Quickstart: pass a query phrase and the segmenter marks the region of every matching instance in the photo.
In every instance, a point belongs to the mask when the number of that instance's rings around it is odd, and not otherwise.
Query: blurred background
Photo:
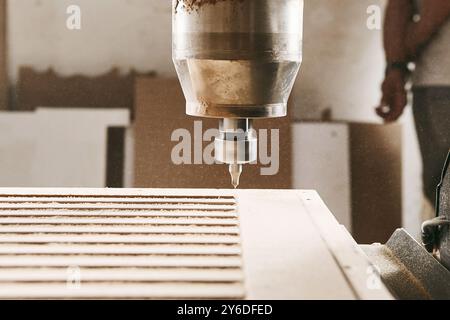
[[[195,119],[185,116],[184,101],[171,59],[171,0],[0,0],[0,187],[229,187],[229,179],[225,167],[206,168],[201,165],[176,166],[171,162],[170,153],[174,145],[170,134],[178,127],[193,131]],[[258,175],[256,170],[245,172],[243,188],[298,188],[317,189],[338,220],[351,230],[358,243],[384,242],[397,227],[403,226],[417,236],[425,208],[421,188],[421,165],[417,141],[410,108],[398,123],[384,126],[373,110],[380,102],[380,89],[385,67],[381,28],[368,28],[368,22],[379,7],[381,16],[387,2],[383,0],[305,0],[303,65],[290,102],[290,116],[286,119],[268,122],[267,127],[281,129],[280,170],[276,176],[267,177]],[[66,27],[69,5],[77,5],[81,10],[81,30]],[[218,125],[208,120],[205,127]]]

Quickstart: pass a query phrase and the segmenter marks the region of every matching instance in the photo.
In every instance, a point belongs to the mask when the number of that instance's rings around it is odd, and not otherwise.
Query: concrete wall
[[[124,71],[133,68],[142,71],[154,70],[163,75],[175,75],[171,59],[171,0],[9,0],[9,23],[10,49],[9,72],[12,81],[16,80],[18,67],[22,65],[29,65],[41,70],[51,66],[63,74],[81,73],[90,75],[102,73],[117,65]],[[297,119],[318,119],[324,109],[331,109],[335,120],[374,122],[379,121],[372,110],[379,100],[379,87],[384,69],[380,30],[368,30],[366,23],[368,18],[367,9],[370,5],[385,6],[385,0],[305,0],[305,18],[304,61],[301,74],[295,88],[296,105],[295,114]],[[406,223],[417,231],[418,215],[421,205],[420,182],[420,164],[415,134],[409,110],[403,120],[405,125],[404,138],[404,206]],[[72,4],[79,4],[82,10],[82,30],[70,32],[66,27],[66,7]]]
[[[298,81],[296,94],[299,105],[296,111],[297,118],[318,118],[324,109],[332,109],[334,117],[338,119],[361,121],[376,120],[372,107],[378,103],[379,95],[378,88],[383,72],[383,53],[381,49],[382,38],[380,30],[368,30],[367,25],[367,7],[375,4],[382,8],[385,1],[375,0],[305,0],[304,61],[301,74]]]
[[[19,65],[29,65],[41,70],[51,66],[63,74],[82,73],[92,75],[107,71],[113,66],[118,66],[124,71],[133,68],[143,71],[154,70],[164,75],[175,75],[171,59],[171,0],[9,0],[9,24],[10,46],[9,74],[12,81],[16,80]],[[294,92],[297,98],[296,117],[300,119],[318,118],[324,109],[332,109],[335,118],[356,121],[377,121],[372,109],[379,101],[379,85],[383,72],[383,54],[381,48],[381,34],[379,30],[371,31],[366,27],[368,5],[384,6],[385,0],[305,0],[304,61],[301,73]],[[82,28],[79,32],[66,29],[66,8],[72,4],[80,5],[82,12]]]
[[[16,80],[18,67],[22,65],[29,65],[39,69],[45,69],[51,66],[63,74],[70,74],[79,73],[93,75],[108,71],[113,65],[118,66],[124,71],[133,68],[143,71],[155,70],[163,74],[175,74],[171,62],[171,2],[166,0],[23,0],[9,0],[10,75],[12,80]],[[69,30],[66,26],[67,15],[66,10],[68,6],[74,4],[79,5],[81,9],[82,21],[81,30]]]

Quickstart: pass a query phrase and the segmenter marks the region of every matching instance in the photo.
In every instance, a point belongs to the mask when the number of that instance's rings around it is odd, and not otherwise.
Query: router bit
[[[232,184],[235,189],[239,186],[240,177],[242,173],[243,169],[243,168],[242,164],[230,164],[229,167],[229,171],[231,176],[231,180]]]
[[[257,161],[257,137],[256,132],[253,128],[253,121],[250,119],[221,119],[219,126],[219,135],[215,140],[215,154],[216,160],[222,163],[228,164],[232,182],[232,184],[236,189],[239,184],[240,177],[242,173],[244,164],[253,163]]]
[[[253,121],[257,119],[283,117],[287,115],[287,102],[302,62],[303,12],[303,0],[222,0],[218,1],[202,0],[173,0],[173,59],[186,100],[186,114],[193,116],[220,119],[220,133],[215,142],[215,156],[217,161],[228,165],[233,186],[238,187],[243,165],[257,161],[257,136],[253,128]]]

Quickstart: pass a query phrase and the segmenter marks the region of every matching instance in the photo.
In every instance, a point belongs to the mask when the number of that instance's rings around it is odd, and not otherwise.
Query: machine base
[[[444,299],[450,299],[450,272],[421,245],[414,239],[403,229],[398,229],[392,236],[386,245],[377,244],[361,246],[364,251],[374,265],[379,269],[380,275],[384,283],[391,291],[394,296],[399,299],[435,299],[439,300]]]

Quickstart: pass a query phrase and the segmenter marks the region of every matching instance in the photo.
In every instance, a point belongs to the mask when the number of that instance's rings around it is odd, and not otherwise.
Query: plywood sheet
[[[241,223],[243,243],[243,251],[247,278],[246,281],[249,293],[249,299],[355,299],[355,295],[342,274],[332,255],[306,210],[297,191],[276,192],[272,190],[239,194],[237,198],[241,215]],[[328,232],[335,232],[332,227]]]
[[[402,127],[396,124],[385,126],[365,124],[350,124],[350,155],[352,166],[351,186],[352,190],[352,210],[353,232],[358,243],[369,244],[374,242],[385,243],[397,228],[402,227]]]
[[[6,0],[0,0],[0,110],[8,110],[8,83],[7,60],[7,21],[7,17]]]
[[[185,101],[178,79],[148,78],[137,79],[136,90],[136,117],[134,129],[135,148],[134,165],[134,187],[154,187],[209,188],[230,188],[231,184],[228,169],[225,165],[208,165],[204,164],[174,165],[171,159],[172,148],[178,143],[171,141],[171,136],[174,130],[182,128],[189,130],[194,138],[194,121],[202,121],[203,131],[212,128],[218,128],[218,120],[189,117],[185,113]],[[280,138],[279,173],[273,176],[260,176],[261,165],[255,165],[245,166],[240,188],[268,188],[277,189],[292,187],[291,152],[291,139],[290,116],[286,118],[256,121],[256,127],[266,129],[278,129]],[[207,146],[209,142],[203,142],[203,147]]]
[[[402,225],[402,126],[396,124],[390,125],[383,125],[364,123],[330,122],[298,122],[293,125],[295,137],[294,144],[294,188],[311,188],[316,189],[337,218],[352,234],[359,243],[386,242],[394,231]]]
[[[339,224],[325,205],[316,191],[301,191],[299,195],[304,205],[306,210],[317,229],[328,249],[335,260],[357,299],[370,300],[393,299],[389,291],[382,282],[381,277],[377,273],[377,269],[368,259],[362,250],[344,227],[338,228]]]
[[[0,112],[0,186],[17,187],[50,187],[54,186],[67,187],[104,187],[107,180],[107,128],[113,126],[128,126],[129,120],[129,110],[107,110],[69,109],[65,108],[57,109],[41,108],[34,112]]]
[[[302,122],[293,124],[294,140],[294,184],[295,188],[305,189],[306,188],[317,190],[330,208],[332,208],[333,213],[339,222],[345,226],[348,230],[352,230],[351,203],[351,179],[350,146],[349,148],[350,141],[348,125],[343,123],[329,123]]]
[[[67,76],[60,75],[51,69],[43,72],[39,72],[27,67],[21,67],[19,73],[19,78],[17,86],[17,99],[15,109],[20,110],[33,110],[40,106],[62,108],[60,107],[111,108],[128,109],[133,116],[134,94],[134,82],[139,73],[132,71],[131,73],[123,75],[119,73],[118,69],[114,69],[104,74],[94,77],[83,76],[79,75]]]

